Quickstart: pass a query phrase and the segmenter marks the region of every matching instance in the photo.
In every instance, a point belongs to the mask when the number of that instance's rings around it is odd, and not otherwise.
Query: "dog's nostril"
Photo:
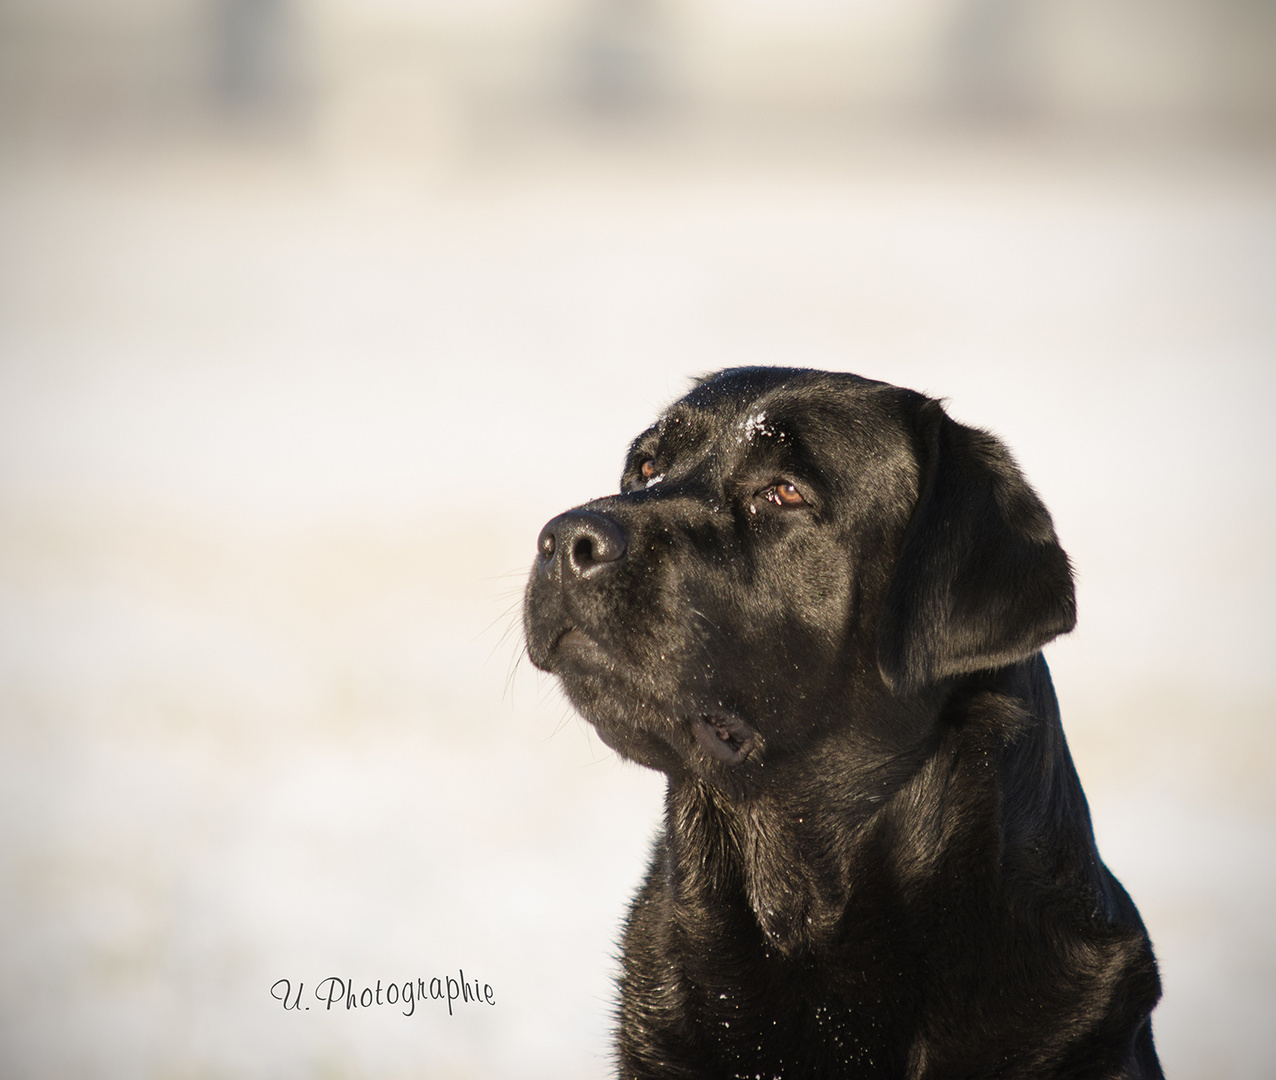
[[[578,574],[588,575],[600,569],[605,565],[615,563],[623,557],[627,544],[625,532],[618,522],[606,515],[593,512],[578,512],[560,531],[563,542],[563,555]]]

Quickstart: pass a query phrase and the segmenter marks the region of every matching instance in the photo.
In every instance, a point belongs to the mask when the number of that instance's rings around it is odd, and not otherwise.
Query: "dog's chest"
[[[752,913],[735,904],[704,911],[697,927],[677,930],[665,904],[656,902],[635,910],[626,943],[626,981],[631,989],[661,987],[661,994],[632,999],[622,1026],[622,1043],[653,1060],[677,1060],[705,1075],[735,1077],[883,1077],[904,1075],[915,1007],[904,973],[908,966],[884,941],[853,943],[821,956],[786,957],[767,944]]]

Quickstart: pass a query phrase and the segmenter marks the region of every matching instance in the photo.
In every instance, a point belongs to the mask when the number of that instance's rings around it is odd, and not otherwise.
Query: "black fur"
[[[557,517],[545,527],[526,595],[525,624],[531,661],[558,676],[573,703],[618,753],[668,774],[665,825],[625,928],[617,1040],[619,1076],[627,1078],[1161,1078],[1148,1019],[1160,992],[1151,946],[1133,903],[1097,856],[1085,799],[1066,746],[1041,646],[1076,622],[1071,573],[1047,512],[1000,441],[950,420],[935,400],[851,375],[752,367],[707,377],[632,444],[618,493]]]

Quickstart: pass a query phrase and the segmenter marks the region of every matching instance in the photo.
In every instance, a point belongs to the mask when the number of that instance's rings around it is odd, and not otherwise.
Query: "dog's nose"
[[[556,560],[561,561],[565,572],[579,577],[588,577],[605,565],[619,561],[625,553],[628,538],[618,522],[603,514],[582,510],[573,510],[557,516],[544,526],[538,540],[538,552],[543,563],[551,564]]]

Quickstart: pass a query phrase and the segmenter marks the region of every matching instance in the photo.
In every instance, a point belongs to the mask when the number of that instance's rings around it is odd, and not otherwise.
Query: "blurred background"
[[[946,397],[952,414],[1005,437],[1050,508],[1078,571],[1081,625],[1047,651],[1104,856],[1140,905],[1164,965],[1156,1032],[1168,1074],[1184,1080],[1269,1077],[1276,1054],[1276,866],[1273,392],[1276,388],[1276,5],[1261,0],[177,0],[0,0],[0,1059],[5,1077],[465,1077],[568,1080],[607,1076],[614,939],[660,812],[660,778],[619,763],[520,656],[520,588],[541,523],[569,505],[614,490],[626,442],[698,373],[737,363],[801,364],[853,371]],[[496,1004],[322,1011],[312,989],[334,974],[360,987],[456,974],[492,985]],[[283,978],[314,1007],[287,1012],[269,991]]]

